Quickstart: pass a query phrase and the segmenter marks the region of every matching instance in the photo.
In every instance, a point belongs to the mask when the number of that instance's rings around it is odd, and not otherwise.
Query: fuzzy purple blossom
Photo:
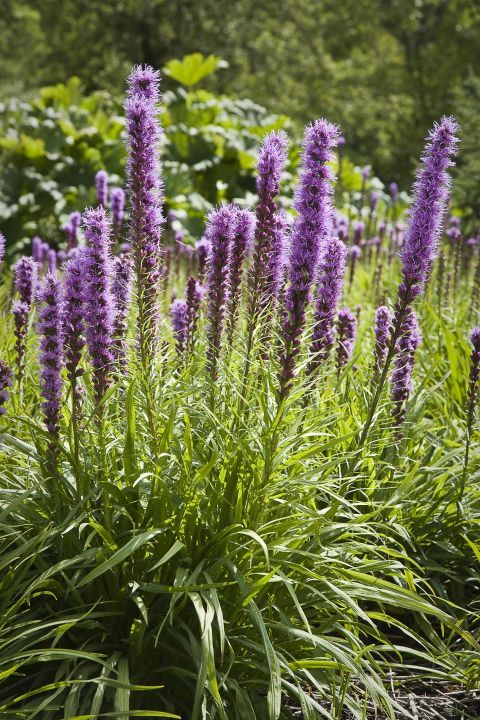
[[[54,273],[56,272],[57,268],[57,255],[56,251],[52,248],[49,248],[48,252],[47,253],[47,267],[49,272]]]
[[[236,208],[231,205],[224,205],[209,214],[206,235],[211,245],[211,249],[208,268],[207,281],[208,309],[208,321],[207,336],[208,340],[207,355],[207,367],[213,380],[217,377],[217,363],[220,352],[222,335],[224,326],[226,309],[229,299],[229,285],[228,262],[230,246],[234,235],[236,216]]]
[[[312,354],[312,359],[308,368],[309,374],[315,371],[321,363],[325,361],[334,343],[334,328],[336,311],[343,289],[347,250],[344,243],[337,238],[328,238],[320,264],[316,292],[314,316],[314,325],[311,350]]]
[[[88,209],[84,214],[84,230],[88,245],[85,255],[85,274],[84,301],[86,328],[86,339],[93,369],[93,385],[97,402],[101,400],[105,393],[111,380],[114,356],[113,350],[114,338],[115,302],[112,291],[112,259],[110,253],[110,224],[104,208],[100,206],[94,209]]]
[[[68,223],[63,228],[66,238],[67,248],[70,249],[77,247],[78,243],[78,231],[80,227],[81,223],[81,214],[77,211],[73,211],[70,215]]]
[[[183,355],[186,349],[188,328],[188,308],[185,300],[178,299],[174,299],[171,304],[170,312],[172,325],[173,335],[175,340],[177,352],[180,356]]]
[[[289,265],[289,284],[285,296],[285,311],[282,329],[284,350],[281,357],[280,386],[280,397],[284,397],[288,394],[294,375],[296,360],[300,350],[300,341],[306,318],[306,309],[310,300],[311,286],[317,274],[321,245],[324,240],[331,212],[332,183],[334,176],[330,163],[338,137],[338,128],[321,118],[307,128],[302,157],[302,172],[299,179],[295,201],[295,207],[298,212],[292,231]]]
[[[389,191],[392,203],[393,204],[395,205],[397,201],[398,195],[398,185],[396,182],[392,181],[389,186]]]
[[[128,97],[125,104],[127,124],[128,154],[127,166],[128,184],[130,199],[130,238],[134,259],[139,314],[140,348],[143,364],[147,364],[154,353],[158,308],[158,282],[160,275],[160,240],[162,219],[163,189],[161,174],[159,147],[162,134],[160,125],[157,118],[157,106],[159,99],[159,73],[148,66],[135,66],[128,79]]]
[[[378,191],[373,190],[370,194],[370,208],[371,212],[374,212],[377,206],[379,198],[379,194]]]
[[[269,270],[269,264],[272,253],[275,253],[275,240],[278,229],[278,222],[276,198],[279,192],[282,173],[287,157],[288,140],[285,133],[273,131],[266,136],[259,150],[257,166],[257,185],[258,203],[256,209],[256,215],[255,234],[253,248],[253,265],[250,284],[249,322],[251,329],[256,321],[256,315],[259,309],[263,309],[269,304],[272,297],[272,279]]]
[[[123,254],[114,258],[112,291],[115,303],[114,340],[113,352],[121,370],[126,364],[126,352],[125,347],[128,323],[128,317],[130,308],[133,265],[132,261],[129,255]]]
[[[58,437],[60,425],[60,418],[62,391],[62,378],[61,374],[62,366],[63,328],[63,306],[61,280],[54,274],[48,273],[41,284],[38,294],[39,307],[38,318],[38,331],[40,339],[40,349],[39,360],[41,385],[42,407],[46,428],[54,438]]]
[[[337,342],[336,361],[338,373],[346,365],[351,358],[356,337],[356,326],[357,322],[355,316],[348,308],[344,308],[338,312],[337,327]]]
[[[415,353],[421,341],[421,336],[415,311],[410,307],[408,307],[400,330],[400,335],[396,343],[395,350],[394,368],[392,374],[391,398],[394,405],[392,412],[394,421],[397,426],[401,425],[405,417],[406,407],[406,403],[413,388],[411,378],[415,360]]]
[[[34,236],[32,240],[32,244],[31,253],[34,260],[40,265],[42,264],[43,260],[43,256],[42,241],[40,237]]]
[[[205,290],[198,280],[192,276],[188,277],[186,289],[187,317],[187,345],[190,351],[192,351],[194,346],[199,313],[201,303],[205,294]]]
[[[241,293],[245,259],[249,252],[252,245],[255,229],[255,216],[249,210],[244,209],[237,210],[234,222],[234,230],[228,257],[229,297],[227,312],[228,322],[228,337],[231,342],[235,326]]]
[[[106,208],[108,203],[108,173],[104,170],[99,170],[95,176],[95,180],[96,196],[98,204]]]
[[[6,242],[5,237],[0,231],[0,268],[2,264],[4,259],[5,253],[5,248]]]
[[[374,372],[377,373],[381,370],[385,361],[387,353],[393,318],[392,314],[388,307],[382,306],[376,309],[375,315],[374,332],[375,337],[374,356]]]
[[[121,232],[124,214],[125,202],[125,194],[122,188],[116,187],[111,190],[110,201],[111,199],[111,208],[113,231],[113,238],[114,242],[117,242]]]
[[[9,389],[12,385],[13,378],[13,374],[12,370],[4,361],[0,359],[0,416],[6,413],[5,406],[9,399]]]
[[[429,139],[422,158],[422,165],[416,176],[413,204],[409,216],[409,225],[401,254],[403,279],[399,289],[399,294],[405,305],[422,293],[426,282],[430,274],[433,262],[437,254],[439,239],[450,188],[450,178],[446,170],[453,164],[451,158],[455,153],[458,142],[456,135],[458,127],[453,117],[444,117],[439,124],[435,124],[429,135]]]
[[[35,294],[38,280],[38,263],[30,256],[24,256],[18,260],[13,269],[15,288],[21,300],[30,308]]]
[[[350,266],[349,281],[349,285],[351,285],[353,281],[355,273],[356,265],[358,260],[361,256],[362,252],[360,247],[357,245],[352,245],[349,251]]]
[[[79,396],[77,381],[83,373],[80,362],[85,342],[84,310],[85,276],[85,250],[81,250],[66,263],[64,277],[64,313],[63,318],[64,354],[67,377],[71,385],[74,403]]]

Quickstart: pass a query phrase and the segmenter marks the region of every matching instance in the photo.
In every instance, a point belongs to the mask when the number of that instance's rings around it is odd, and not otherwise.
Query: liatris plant
[[[208,340],[207,357],[207,367],[212,379],[215,380],[217,376],[217,368],[221,345],[221,340],[224,327],[226,309],[229,297],[229,274],[228,270],[229,250],[235,232],[236,208],[231,205],[225,205],[210,213],[206,232],[211,248],[207,278],[208,314],[208,323],[207,336]]]
[[[38,331],[40,338],[40,351],[39,358],[42,404],[42,409],[46,427],[52,439],[48,446],[50,462],[54,461],[57,455],[56,442],[59,436],[62,392],[62,378],[61,374],[62,366],[63,340],[63,305],[61,281],[55,274],[48,273],[41,283],[38,294],[39,309],[38,314]]]
[[[71,389],[72,407],[72,419],[76,424],[78,413],[78,402],[80,395],[78,380],[83,375],[83,369],[79,366],[85,342],[84,312],[85,276],[85,251],[79,251],[76,256],[67,261],[64,274],[64,323],[63,332],[65,365]]]
[[[57,255],[54,249],[50,247],[47,253],[47,267],[49,272],[54,273],[56,272],[57,268]]]
[[[336,359],[337,372],[340,373],[341,369],[348,363],[352,356],[356,335],[356,318],[348,308],[344,308],[338,312],[337,329],[337,336]]]
[[[337,127],[320,118],[307,129],[302,156],[302,171],[296,196],[295,207],[299,214],[295,220],[292,232],[290,255],[289,282],[285,297],[285,313],[282,325],[283,349],[279,382],[281,399],[288,394],[293,379],[296,361],[300,348],[300,340],[305,322],[306,309],[310,299],[311,285],[317,273],[321,243],[323,242],[331,211],[330,200],[334,175],[329,163],[333,158],[332,151],[337,141],[338,135]]]
[[[128,79],[128,98],[125,105],[127,124],[128,152],[127,168],[130,199],[130,242],[134,258],[137,291],[141,358],[144,369],[149,368],[153,357],[157,324],[158,300],[158,282],[160,274],[160,240],[162,217],[163,189],[160,172],[159,146],[161,135],[161,129],[157,119],[157,104],[159,100],[159,73],[148,66],[136,66]]]
[[[5,254],[5,248],[6,242],[5,237],[0,231],[0,268],[2,266]]]
[[[312,357],[307,372],[311,374],[316,371],[320,364],[326,360],[334,343],[334,328],[337,306],[341,296],[343,287],[347,252],[344,243],[337,238],[329,238],[326,242],[319,269],[315,301],[314,324],[311,349]]]
[[[0,358],[0,416],[6,413],[5,406],[9,399],[9,389],[12,385],[13,377],[13,373],[11,368]]]
[[[374,356],[374,374],[376,378],[383,367],[387,355],[388,347],[388,342],[390,335],[393,316],[390,310],[386,306],[382,306],[376,309],[375,315],[374,332],[375,337]]]
[[[116,187],[111,190],[110,200],[111,198],[111,208],[113,232],[113,241],[117,243],[121,233],[124,214],[125,200],[125,194],[122,188]]]
[[[67,245],[68,249],[70,250],[77,247],[78,243],[78,231],[80,227],[81,223],[81,214],[77,211],[70,213],[69,221],[63,228],[66,237]]]
[[[170,310],[173,333],[177,351],[180,356],[183,356],[185,352],[187,344],[188,328],[188,307],[186,301],[179,299],[173,299]]]
[[[14,277],[14,285],[21,301],[25,303],[30,308],[32,304],[38,281],[38,264],[31,256],[24,256],[15,264],[13,269]]]
[[[249,210],[238,210],[234,222],[234,230],[229,253],[228,267],[229,283],[229,296],[227,312],[228,324],[228,332],[229,344],[233,336],[241,294],[244,265],[245,257],[248,255],[252,245],[255,227],[255,217]]]
[[[103,398],[112,377],[113,361],[115,302],[112,291],[112,260],[110,254],[110,225],[104,207],[86,210],[84,217],[84,233],[89,244],[85,254],[85,274],[84,301],[86,328],[86,339],[93,370],[93,384],[97,403]]]
[[[106,209],[108,202],[108,173],[104,170],[100,170],[96,173],[95,180],[96,196],[98,204]]]
[[[279,211],[276,215],[275,229],[272,246],[272,251],[268,260],[267,269],[267,286],[269,290],[267,297],[270,307],[279,301],[285,280],[288,248],[289,217],[285,211]]]
[[[125,350],[128,322],[128,317],[130,309],[132,276],[133,265],[130,256],[124,254],[114,258],[112,291],[115,303],[114,338],[113,350],[115,358],[118,362],[118,369],[121,370],[125,367],[126,361],[126,348]]]
[[[392,373],[392,381],[391,396],[394,406],[392,412],[395,425],[398,427],[403,423],[406,411],[406,404],[413,387],[411,380],[412,372],[415,361],[415,353],[421,341],[421,336],[415,311],[410,307],[408,307],[401,329],[401,334],[397,341],[395,351],[394,369]],[[401,439],[401,432],[397,431],[397,438]]]
[[[40,267],[43,262],[43,249],[42,245],[43,245],[41,238],[37,236],[33,236],[32,243],[31,252],[33,259],[37,262]]]
[[[200,305],[205,293],[204,289],[195,277],[189,275],[186,288],[187,318],[187,347],[190,352],[192,351],[194,347],[199,314]]]
[[[20,300],[15,300],[12,305],[12,314],[14,318],[14,334],[16,339],[15,343],[16,363],[16,380],[18,384],[21,384],[23,378],[25,366],[26,339],[28,320],[30,307],[24,302]]]

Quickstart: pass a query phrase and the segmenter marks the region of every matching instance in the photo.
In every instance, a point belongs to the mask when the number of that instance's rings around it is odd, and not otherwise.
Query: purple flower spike
[[[35,294],[38,280],[38,263],[30,256],[23,256],[15,265],[13,269],[14,275],[14,280],[15,288],[19,295],[21,301],[25,303],[30,308]]]
[[[183,355],[186,349],[188,325],[188,311],[187,304],[184,300],[178,299],[174,299],[171,305],[170,311],[173,331],[176,344],[177,351],[180,356]]]
[[[78,400],[79,394],[77,386],[77,379],[83,374],[83,370],[79,366],[83,349],[85,344],[84,309],[85,277],[85,250],[79,250],[75,256],[66,262],[64,278],[64,325],[63,330],[65,366],[67,371],[67,376],[75,395],[74,400]]]
[[[43,256],[42,241],[40,237],[36,236],[32,238],[32,248],[31,253],[34,260],[40,265],[42,264],[43,260]]]
[[[393,319],[393,315],[389,309],[385,306],[382,306],[376,309],[375,316],[374,332],[375,336],[374,359],[374,372],[377,373],[382,369],[386,358],[388,347],[388,342],[390,337]]]
[[[398,184],[394,181],[390,183],[389,187],[389,191],[392,203],[393,204],[395,205],[397,201],[398,195]]]
[[[394,368],[392,374],[392,381],[391,396],[394,406],[392,413],[394,421],[397,426],[401,425],[405,417],[406,407],[406,403],[413,388],[411,378],[415,360],[415,353],[421,341],[421,335],[419,329],[418,321],[414,310],[408,306],[401,328],[401,333],[395,347],[395,353]]]
[[[282,329],[284,349],[281,359],[280,386],[280,398],[287,395],[293,378],[296,361],[300,348],[300,341],[305,322],[306,309],[310,299],[311,285],[317,273],[321,245],[324,239],[331,211],[330,198],[333,192],[332,183],[334,175],[329,163],[333,158],[333,151],[338,138],[338,128],[321,118],[307,129],[302,158],[303,169],[297,190],[295,206],[299,214],[295,220],[292,233],[290,256],[289,278],[290,282],[285,297],[285,315]]]
[[[244,260],[249,253],[253,241],[255,229],[255,215],[246,209],[237,211],[234,223],[234,231],[229,254],[228,268],[229,282],[229,300],[227,312],[228,320],[228,334],[230,341],[233,336],[241,293]]]
[[[193,276],[189,276],[187,283],[186,292],[187,314],[187,345],[191,352],[194,346],[200,306],[203,299],[205,292],[204,288],[201,285]]]
[[[52,273],[55,273],[57,269],[57,255],[54,249],[50,247],[47,253],[47,263],[48,271]]]
[[[256,222],[253,252],[253,271],[251,284],[251,322],[254,323],[257,308],[263,309],[269,304],[272,297],[272,281],[271,272],[269,267],[271,255],[275,252],[275,240],[278,233],[278,221],[276,199],[280,189],[281,176],[287,157],[288,140],[286,134],[282,132],[271,132],[265,138],[259,150],[257,168],[257,182],[258,204],[256,210]],[[254,307],[258,300],[260,305]]]
[[[308,373],[315,371],[321,363],[325,361],[334,343],[334,327],[336,310],[342,293],[346,263],[346,256],[347,252],[344,243],[337,238],[329,238],[326,243],[325,250],[320,263],[318,286],[317,284],[314,320],[314,326],[312,342],[312,360],[308,369]]]
[[[206,235],[211,245],[211,251],[209,260],[207,280],[208,308],[208,321],[207,336],[208,340],[207,357],[207,366],[212,379],[217,379],[217,364],[221,346],[221,341],[225,319],[226,308],[229,300],[229,286],[228,263],[230,246],[235,232],[236,214],[236,208],[231,205],[224,205],[209,214]]]
[[[93,385],[97,402],[101,400],[107,389],[111,379],[113,359],[115,303],[112,291],[112,260],[110,254],[110,226],[104,207],[87,210],[84,214],[84,232],[89,245],[86,250],[85,257],[85,275],[84,300],[86,327],[86,339],[93,369]]]
[[[5,237],[0,231],[0,268],[2,264],[4,259],[5,253],[5,248],[6,242]]]
[[[414,298],[422,293],[426,282],[430,274],[433,262],[437,254],[439,239],[450,188],[450,178],[446,170],[453,164],[451,158],[455,154],[458,142],[456,135],[458,127],[453,117],[444,117],[439,124],[435,124],[429,135],[429,140],[422,158],[422,166],[418,172],[414,186],[414,198],[409,217],[409,226],[401,254],[403,281],[399,289],[399,294],[405,304],[411,302]]]
[[[471,437],[474,426],[475,418],[475,410],[478,402],[479,392],[480,366],[480,327],[478,326],[472,330],[471,337],[472,351],[471,349],[469,379],[467,399],[467,432],[466,451],[464,463],[465,473],[468,467],[468,461],[470,450]]]
[[[105,170],[101,170],[96,173],[95,179],[96,195],[98,204],[106,208],[108,201],[108,175]]]
[[[210,251],[210,243],[207,238],[203,237],[197,242],[195,247],[197,255],[198,265],[198,272],[199,280],[202,281],[205,275],[205,272],[209,257]]]
[[[133,267],[132,261],[129,255],[120,255],[114,259],[114,276],[112,290],[115,302],[114,343],[114,355],[120,366],[120,370],[126,366],[126,355],[125,346],[128,324],[128,317],[130,308]]]
[[[111,190],[111,207],[113,230],[113,234],[114,242],[116,242],[120,236],[123,222],[125,202],[125,194],[122,188],[116,187]]]
[[[42,408],[47,429],[54,438],[58,437],[60,425],[60,416],[62,392],[62,379],[61,375],[62,365],[63,329],[63,307],[61,281],[55,274],[49,273],[44,279],[38,292],[39,310],[38,331],[40,338],[40,350],[39,361],[41,373],[41,395],[43,400]]]
[[[379,193],[375,190],[370,193],[370,208],[372,212],[374,212],[377,206],[379,198]]]
[[[5,406],[9,399],[9,389],[12,385],[13,379],[13,373],[11,369],[4,361],[0,359],[0,416],[6,413]]]
[[[348,308],[344,308],[338,312],[337,331],[338,338],[337,341],[337,351],[336,356],[337,366],[337,370],[340,374],[341,369],[346,365],[351,358],[356,337],[356,318]]]
[[[76,248],[78,244],[78,231],[80,227],[81,221],[81,214],[76,211],[71,213],[68,223],[63,228],[66,238],[67,244],[67,248],[70,249]]]
[[[159,100],[159,73],[148,66],[135,66],[128,79],[128,97],[125,104],[127,123],[128,157],[127,165],[128,185],[130,196],[130,241],[134,258],[139,313],[140,339],[140,349],[143,363],[147,365],[153,354],[155,343],[158,308],[158,282],[160,275],[160,240],[162,219],[163,189],[161,174],[159,147],[162,133],[157,117],[157,104]]]

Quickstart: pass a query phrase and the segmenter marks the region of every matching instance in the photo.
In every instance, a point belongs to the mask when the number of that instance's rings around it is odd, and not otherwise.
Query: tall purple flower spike
[[[77,384],[78,379],[83,373],[83,369],[79,366],[85,342],[84,309],[85,278],[85,257],[86,249],[78,250],[74,257],[66,262],[64,276],[64,325],[63,332],[65,365],[68,379],[71,385],[76,401],[79,396],[79,390]]]
[[[250,286],[251,294],[250,313],[255,316],[257,309],[263,309],[269,302],[272,295],[270,266],[272,253],[275,253],[275,242],[278,232],[278,223],[276,199],[279,192],[282,172],[287,158],[288,140],[285,132],[273,132],[266,136],[259,150],[257,168],[257,186],[258,202],[256,210],[256,221],[253,251],[253,269]],[[251,323],[255,322],[256,317],[251,317]]]
[[[382,306],[376,309],[375,316],[374,332],[375,336],[374,357],[374,372],[376,373],[380,372],[383,367],[386,357],[388,349],[388,342],[390,337],[393,319],[393,316],[390,310],[386,306]]]
[[[63,338],[63,305],[61,281],[55,274],[48,273],[43,280],[38,293],[39,306],[38,321],[38,331],[40,338],[40,351],[39,358],[41,385],[42,409],[47,430],[54,438],[58,437],[60,425],[61,402],[62,396],[62,379],[61,372],[62,368]]]
[[[9,389],[12,385],[13,379],[13,373],[11,368],[0,358],[0,416],[6,413],[5,406],[9,399]]]
[[[329,238],[326,243],[325,249],[320,263],[316,293],[314,317],[314,326],[312,340],[312,360],[308,369],[309,373],[314,372],[322,362],[326,360],[334,344],[335,324],[335,316],[343,289],[347,250],[343,242],[337,238]]]
[[[346,365],[351,358],[356,337],[356,317],[348,308],[344,308],[338,312],[337,331],[337,346],[336,359],[338,373]]]
[[[25,366],[26,338],[30,306],[26,303],[20,300],[14,300],[11,311],[14,319],[15,351],[16,353],[16,380],[20,383],[24,374]]]
[[[207,277],[208,313],[208,320],[207,337],[208,341],[207,354],[207,366],[212,379],[216,380],[218,359],[221,347],[221,342],[225,321],[226,308],[229,300],[229,284],[228,263],[230,246],[235,232],[236,208],[231,205],[224,205],[209,214],[206,234],[211,246]]]
[[[99,170],[96,174],[95,179],[96,195],[98,204],[106,208],[108,203],[108,173],[104,170]]]
[[[43,244],[41,238],[35,235],[32,239],[32,245],[31,252],[33,259],[37,262],[40,267],[43,262]]]
[[[38,265],[32,256],[24,256],[18,260],[13,269],[14,277],[14,284],[21,301],[25,303],[30,308],[36,291],[38,279]]]
[[[392,374],[391,398],[394,405],[392,413],[394,421],[397,426],[401,425],[404,421],[406,409],[406,404],[413,387],[411,380],[412,372],[415,361],[415,353],[421,341],[421,336],[417,318],[414,310],[410,307],[408,307],[402,324],[400,336],[396,343],[395,352],[394,368]]]
[[[6,242],[5,237],[0,231],[0,268],[1,268],[4,258],[5,254],[5,250]]]
[[[119,364],[119,370],[122,370],[126,364],[126,340],[131,297],[132,273],[133,268],[132,260],[128,254],[124,254],[114,258],[114,273],[112,289],[115,305],[114,338],[114,347],[113,347],[115,358]]]
[[[426,282],[430,274],[433,262],[437,254],[440,235],[449,194],[450,180],[447,170],[453,164],[451,158],[456,152],[458,141],[456,134],[459,128],[453,117],[444,117],[439,124],[435,124],[429,135],[429,139],[422,157],[422,165],[417,174],[413,190],[414,194],[413,204],[409,216],[408,230],[401,253],[403,279],[399,289],[399,295],[406,305],[422,293]]]
[[[255,215],[248,210],[247,209],[237,210],[234,222],[234,230],[229,253],[228,265],[229,287],[229,298],[227,312],[228,333],[229,341],[232,339],[236,321],[241,294],[242,286],[242,280],[244,268],[244,262],[250,251],[253,241],[255,229]]]
[[[160,275],[160,240],[162,219],[163,189],[161,174],[159,147],[162,134],[157,117],[157,104],[159,100],[159,89],[160,75],[149,66],[135,66],[128,79],[128,97],[125,104],[127,123],[128,150],[127,171],[130,200],[130,243],[133,251],[138,299],[140,338],[140,348],[143,364],[147,364],[154,354],[158,308],[158,282]]]
[[[198,274],[200,282],[202,282],[204,277],[210,253],[210,243],[208,239],[203,236],[196,244],[195,248],[197,256],[198,266]]]
[[[111,207],[113,231],[113,236],[114,242],[117,242],[121,233],[124,214],[125,202],[125,194],[122,188],[116,187],[111,190]]]
[[[171,304],[170,312],[173,332],[174,337],[178,354],[183,355],[186,349],[188,330],[188,312],[187,301],[179,299],[174,299]]]
[[[187,346],[190,351],[192,351],[194,347],[196,332],[201,301],[202,301],[205,294],[205,290],[198,280],[192,276],[188,277],[186,289],[187,317]]]
[[[293,228],[291,242],[289,276],[290,283],[285,294],[285,313],[282,327],[283,343],[279,381],[281,398],[287,395],[293,380],[296,362],[300,349],[300,342],[306,316],[306,309],[310,300],[311,286],[317,274],[321,245],[324,240],[330,219],[333,172],[329,163],[333,158],[333,151],[338,139],[338,128],[321,118],[307,128],[302,157],[303,168],[296,193],[295,206],[298,212]]]
[[[93,385],[97,402],[101,400],[105,393],[111,380],[114,356],[113,352],[114,338],[115,303],[112,290],[112,259],[110,253],[110,224],[104,208],[100,206],[94,209],[88,209],[84,214],[84,230],[88,245],[85,255],[85,288],[84,301],[86,328],[86,339],[93,370]]]

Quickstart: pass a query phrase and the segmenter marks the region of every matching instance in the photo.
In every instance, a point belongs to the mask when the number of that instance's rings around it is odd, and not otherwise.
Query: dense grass
[[[361,304],[359,334],[352,362],[338,377],[333,361],[325,365],[313,386],[298,378],[285,406],[278,412],[275,387],[279,361],[276,333],[269,345],[268,362],[256,337],[248,388],[240,387],[245,349],[242,331],[222,356],[219,378],[213,387],[205,367],[203,318],[194,354],[182,361],[176,354],[166,318],[167,296],[161,322],[164,341],[149,379],[137,367],[134,341],[130,342],[128,372],[113,383],[104,401],[104,424],[99,428],[87,369],[82,411],[80,456],[75,462],[71,419],[66,409],[61,433],[59,471],[54,478],[45,462],[48,438],[40,417],[35,332],[29,332],[26,378],[12,393],[8,415],[2,419],[1,470],[0,714],[6,719],[182,716],[186,718],[290,718],[290,700],[301,707],[304,718],[341,717],[343,707],[362,719],[370,701],[393,717],[396,709],[389,686],[397,673],[475,682],[480,657],[474,634],[479,578],[479,450],[474,437],[463,499],[459,498],[465,447],[465,414],[469,350],[466,332],[475,315],[470,304],[472,271],[465,266],[457,285],[439,308],[434,277],[426,298],[418,303],[424,339],[418,351],[415,380],[401,444],[394,444],[388,393],[384,393],[370,434],[360,449],[352,442],[364,422],[372,392],[373,263],[362,259],[344,301],[352,308]],[[2,298],[2,353],[14,364],[9,273],[4,271]],[[395,262],[381,280],[393,295],[398,271]],[[146,391],[154,408],[154,437],[147,416]]]

